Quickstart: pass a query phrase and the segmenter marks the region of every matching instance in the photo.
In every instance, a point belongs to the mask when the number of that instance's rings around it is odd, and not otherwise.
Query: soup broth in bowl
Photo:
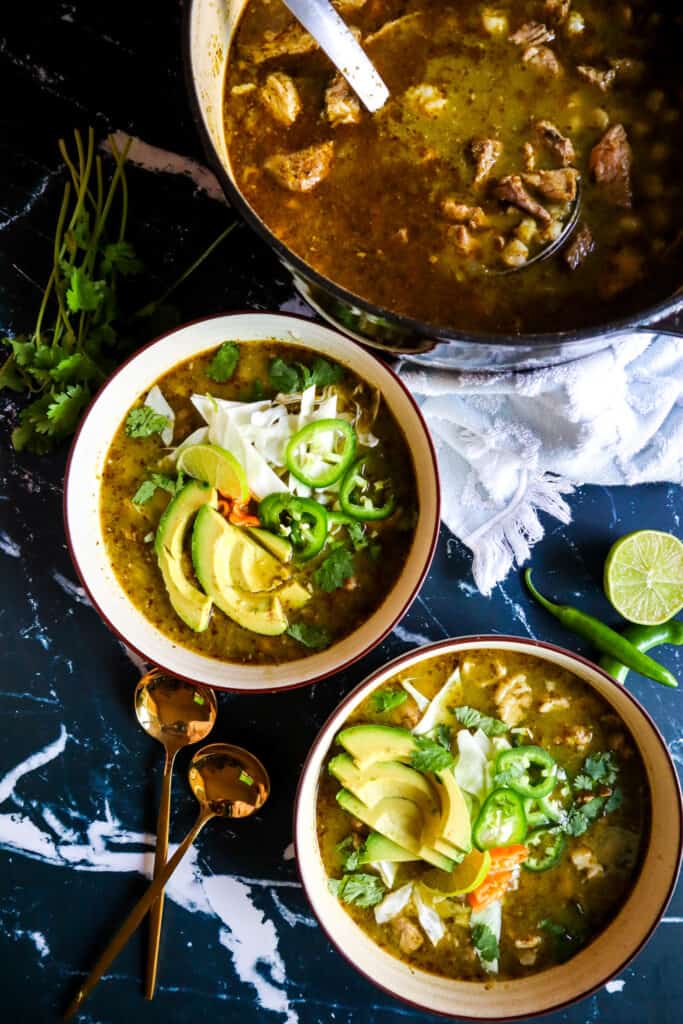
[[[623,966],[650,933],[671,894],[680,858],[680,802],[675,775],[662,740],[633,699],[589,663],[552,647],[505,637],[450,641],[402,657],[360,686],[324,726],[303,773],[296,815],[297,854],[307,895],[330,937],[361,971],[396,995],[426,1009],[476,1019],[525,1016],[555,1008],[590,991]]]
[[[257,313],[214,318],[181,328],[144,349],[116,373],[94,401],[72,450],[65,496],[67,530],[74,562],[98,610],[127,643],[169,672],[226,688],[269,689],[300,684],[322,677],[361,656],[383,637],[412,600],[431,560],[439,525],[438,483],[433,449],[419,411],[399,381],[377,360],[333,332],[296,318]]]

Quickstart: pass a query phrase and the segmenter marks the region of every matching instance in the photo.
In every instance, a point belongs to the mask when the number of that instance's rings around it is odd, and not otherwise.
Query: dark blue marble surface
[[[0,971],[6,1020],[39,1024],[56,1019],[95,953],[143,887],[142,870],[149,869],[162,751],[140,731],[130,703],[139,670],[89,606],[76,581],[65,547],[60,504],[65,454],[47,458],[12,455],[6,441],[14,405],[5,402],[0,413],[0,651],[0,730]],[[136,1021],[180,1022],[194,1019],[351,1024],[390,1024],[422,1018],[366,983],[334,952],[313,920],[298,883],[290,851],[292,802],[299,771],[313,736],[342,695],[375,666],[416,644],[450,635],[489,631],[530,635],[586,650],[524,595],[514,575],[485,600],[473,588],[466,550],[443,534],[429,580],[404,622],[382,646],[344,675],[299,692],[258,698],[222,696],[214,739],[238,740],[262,756],[275,778],[274,795],[261,816],[232,829],[215,822],[169,890],[158,998],[146,1005],[141,996],[142,941],[132,942],[87,1004],[81,1020],[102,1024]],[[0,47],[4,73],[0,173],[0,328],[19,332],[31,324],[45,270],[61,184],[55,138],[75,126],[130,130],[154,145],[201,159],[185,100],[179,57],[179,11],[157,0],[136,7],[82,3],[14,5]],[[681,489],[652,485],[631,490],[586,488],[571,499],[575,522],[564,528],[547,521],[548,534],[534,551],[534,564],[547,589],[600,615],[610,614],[600,586],[601,563],[613,539],[627,530],[648,526],[680,533]],[[135,235],[158,290],[215,236],[232,215],[182,179],[131,171]],[[673,1024],[681,1019],[683,894],[680,887],[654,939],[615,984],[547,1021]],[[186,319],[236,307],[293,308],[291,285],[271,254],[242,227],[178,297],[179,316]],[[628,684],[657,720],[679,765],[683,764],[682,695],[633,676]],[[195,804],[184,783],[188,754],[178,759],[171,838],[178,841],[194,818]],[[683,677],[683,653],[672,650],[662,658]]]

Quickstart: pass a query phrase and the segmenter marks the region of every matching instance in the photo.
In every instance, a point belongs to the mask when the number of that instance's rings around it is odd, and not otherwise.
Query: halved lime
[[[178,458],[177,467],[179,471],[187,474],[197,480],[205,482],[213,486],[223,495],[245,502],[249,497],[249,490],[246,475],[242,466],[232,453],[216,445],[208,444],[195,444],[181,450]]]
[[[449,872],[438,869],[432,869],[422,876],[421,881],[429,891],[444,896],[451,896],[462,895],[474,890],[481,884],[488,873],[491,865],[491,857],[489,851],[472,850],[464,859]]]
[[[639,530],[626,535],[618,540],[611,548],[606,560],[604,572],[604,589],[607,597],[616,610],[630,622],[646,625],[655,625],[665,622],[683,608],[683,543],[676,537],[668,533],[653,530]]]

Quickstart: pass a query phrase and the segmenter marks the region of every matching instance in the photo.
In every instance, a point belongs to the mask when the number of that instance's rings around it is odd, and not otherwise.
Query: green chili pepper
[[[529,591],[549,613],[553,615],[568,629],[592,643],[597,649],[617,660],[628,667],[664,685],[675,688],[679,685],[672,673],[641,651],[623,636],[596,618],[571,606],[553,604],[536,590],[531,579],[531,570],[527,569],[523,575]]]
[[[545,811],[541,806],[540,802],[532,798],[526,798],[523,802],[524,809],[528,827],[532,829],[536,829],[543,825],[547,825],[551,819],[548,816]]]
[[[343,511],[354,519],[365,521],[375,521],[387,518],[393,513],[396,503],[395,496],[391,492],[382,505],[375,504],[378,494],[385,498],[383,492],[387,486],[387,480],[372,481],[367,475],[367,471],[371,456],[366,454],[356,461],[348,471],[342,482],[339,493],[339,501]]]
[[[629,625],[622,631],[622,635],[636,648],[643,653],[653,647],[665,644],[683,645],[683,621],[672,619],[667,622],[654,626]],[[628,666],[613,657],[605,655],[599,661],[600,666],[620,683],[624,684],[630,670]]]
[[[499,788],[492,791],[486,799],[476,820],[472,835],[475,845],[481,850],[514,844],[522,842],[527,832],[527,824],[522,801],[518,794],[507,788]]]
[[[541,747],[530,745],[503,750],[498,756],[496,762],[496,775],[505,775],[505,783],[521,796],[537,800],[550,794],[555,787],[557,780],[557,764],[550,754]]]
[[[285,537],[292,543],[298,559],[302,561],[311,559],[322,549],[328,534],[328,521],[326,509],[314,500],[295,496],[287,493],[274,493],[261,500],[258,509],[259,518],[264,527],[276,535]]]
[[[548,870],[556,865],[562,856],[566,846],[566,838],[559,828],[538,828],[527,836],[526,844],[529,849],[529,855],[523,863],[523,867],[527,870],[535,872],[540,872]]]
[[[288,469],[298,480],[312,488],[324,488],[336,483],[344,474],[354,457],[356,449],[356,434],[350,423],[341,418],[316,420],[306,425],[291,438],[285,449],[285,461]],[[325,444],[321,444],[322,436],[331,434],[335,437],[341,434],[342,442],[341,452],[336,450],[335,440],[331,445],[326,437]],[[306,465],[307,459],[317,464],[317,468],[310,472]]]

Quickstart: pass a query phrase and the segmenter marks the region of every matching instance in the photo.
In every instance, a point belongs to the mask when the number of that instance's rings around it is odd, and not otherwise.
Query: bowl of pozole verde
[[[67,476],[65,514],[72,557],[87,590],[103,618],[131,647],[169,672],[220,687],[255,690],[294,686],[321,678],[362,656],[392,628],[413,600],[431,561],[439,525],[438,481],[433,447],[417,407],[398,379],[374,357],[336,333],[300,318],[256,313],[220,316],[180,328],[145,347],[113,376],[94,401],[74,445]]]
[[[307,897],[332,942],[357,969],[392,994],[423,1009],[470,1019],[520,1018],[554,1010],[588,994],[621,970],[649,938],[668,904],[678,873],[681,853],[681,799],[674,766],[656,726],[634,698],[594,664],[554,646],[510,637],[491,636],[449,640],[407,653],[373,674],[350,694],[327,721],[313,745],[300,781],[295,814],[296,857]]]

